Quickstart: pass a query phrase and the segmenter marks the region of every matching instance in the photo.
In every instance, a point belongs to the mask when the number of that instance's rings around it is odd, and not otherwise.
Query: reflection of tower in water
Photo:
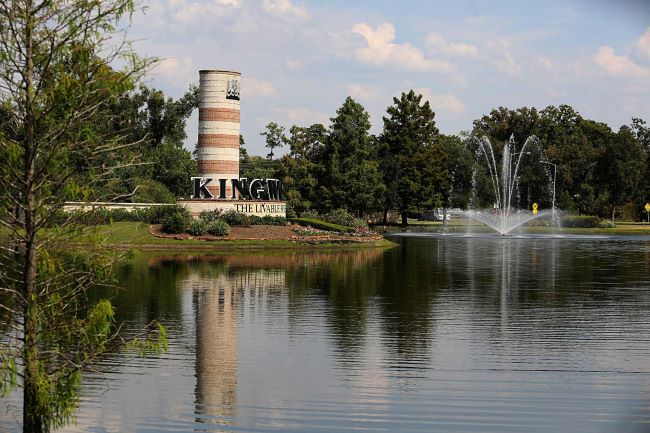
[[[215,425],[232,425],[236,416],[238,359],[237,339],[238,329],[238,305],[245,309],[265,298],[269,289],[285,287],[284,271],[261,269],[252,269],[230,270],[219,273],[208,267],[204,275],[202,271],[191,272],[181,285],[184,289],[193,291],[193,301],[195,312],[196,336],[196,361],[195,370],[196,380],[195,397],[197,422]]]
[[[196,312],[196,405],[197,421],[221,424],[231,424],[234,417],[237,398],[237,343],[236,288],[225,274],[208,279],[202,278],[197,274],[192,274],[185,282],[185,287],[195,288],[194,301]],[[215,420],[204,420],[203,416],[219,418]]]

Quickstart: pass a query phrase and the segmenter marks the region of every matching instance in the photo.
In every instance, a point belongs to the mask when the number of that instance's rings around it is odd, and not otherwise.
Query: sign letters
[[[191,199],[197,200],[202,199],[228,199],[235,200],[241,198],[247,200],[258,200],[277,201],[285,199],[281,181],[277,179],[254,179],[250,182],[247,178],[235,179],[216,179],[215,185],[218,182],[219,192],[217,197],[207,188],[215,179],[199,177],[192,177],[192,190]],[[230,183],[231,189],[231,195],[229,198],[226,193],[228,183]]]

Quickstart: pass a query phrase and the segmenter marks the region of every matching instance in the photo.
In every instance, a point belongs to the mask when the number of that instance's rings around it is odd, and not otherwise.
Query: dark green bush
[[[175,234],[179,234],[185,232],[186,228],[189,226],[191,218],[189,214],[185,208],[182,212],[179,210],[170,215],[166,216],[162,221],[163,231],[167,233]]]
[[[571,228],[595,228],[599,226],[600,220],[597,216],[583,215],[566,215],[561,218],[561,226]]]
[[[175,203],[174,205],[154,206],[147,209],[148,222],[152,224],[159,224],[161,223],[170,216],[177,214],[182,214],[186,215],[189,223],[189,211],[184,207]]]
[[[208,230],[208,223],[202,219],[192,219],[189,224],[187,228],[187,232],[194,236],[200,236],[205,234]]]
[[[225,236],[229,234],[230,230],[230,226],[223,220],[218,219],[208,223],[207,230],[210,234],[217,236]]]
[[[343,226],[312,218],[293,218],[289,220],[302,226],[307,226],[323,230],[330,231],[345,233],[348,233],[356,231],[352,228]]]
[[[251,220],[249,216],[245,214],[238,212],[234,210],[228,210],[222,214],[220,219],[224,221],[231,226],[247,226],[251,225]]]

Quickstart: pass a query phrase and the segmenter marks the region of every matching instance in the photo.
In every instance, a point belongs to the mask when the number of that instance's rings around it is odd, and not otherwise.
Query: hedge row
[[[581,215],[566,215],[561,218],[561,226],[571,228],[595,228],[599,227],[600,220],[597,216]]]
[[[313,218],[290,218],[289,220],[294,223],[298,224],[302,226],[309,226],[314,228],[328,231],[332,231],[346,233],[350,233],[356,230],[353,228],[331,223],[321,220]]]
[[[184,209],[181,205],[175,205],[154,206],[146,208],[139,208],[131,211],[121,208],[114,209],[98,208],[91,210],[77,210],[68,212],[62,211],[57,212],[50,222],[50,226],[59,225],[65,221],[70,221],[78,224],[92,226],[109,224],[115,222],[143,222],[153,224],[157,224],[162,223],[162,220]]]

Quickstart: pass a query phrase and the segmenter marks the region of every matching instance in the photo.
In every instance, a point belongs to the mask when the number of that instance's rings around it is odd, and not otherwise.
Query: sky
[[[436,1],[340,0],[150,0],[145,11],[134,14],[128,34],[139,54],[162,59],[146,78],[146,83],[177,99],[198,82],[200,68],[241,71],[241,130],[250,154],[265,155],[264,138],[260,134],[269,122],[275,122],[287,128],[322,123],[327,125],[348,95],[364,105],[370,115],[373,133],[380,134],[386,109],[400,93],[413,89],[429,101],[436,114],[436,125],[445,135],[471,130],[473,121],[500,106],[511,108],[567,104],[573,106],[582,116],[607,123],[616,130],[636,116],[650,122],[650,0],[481,1],[477,0]],[[191,150],[197,141],[198,117],[196,111],[187,123],[187,148]]]

